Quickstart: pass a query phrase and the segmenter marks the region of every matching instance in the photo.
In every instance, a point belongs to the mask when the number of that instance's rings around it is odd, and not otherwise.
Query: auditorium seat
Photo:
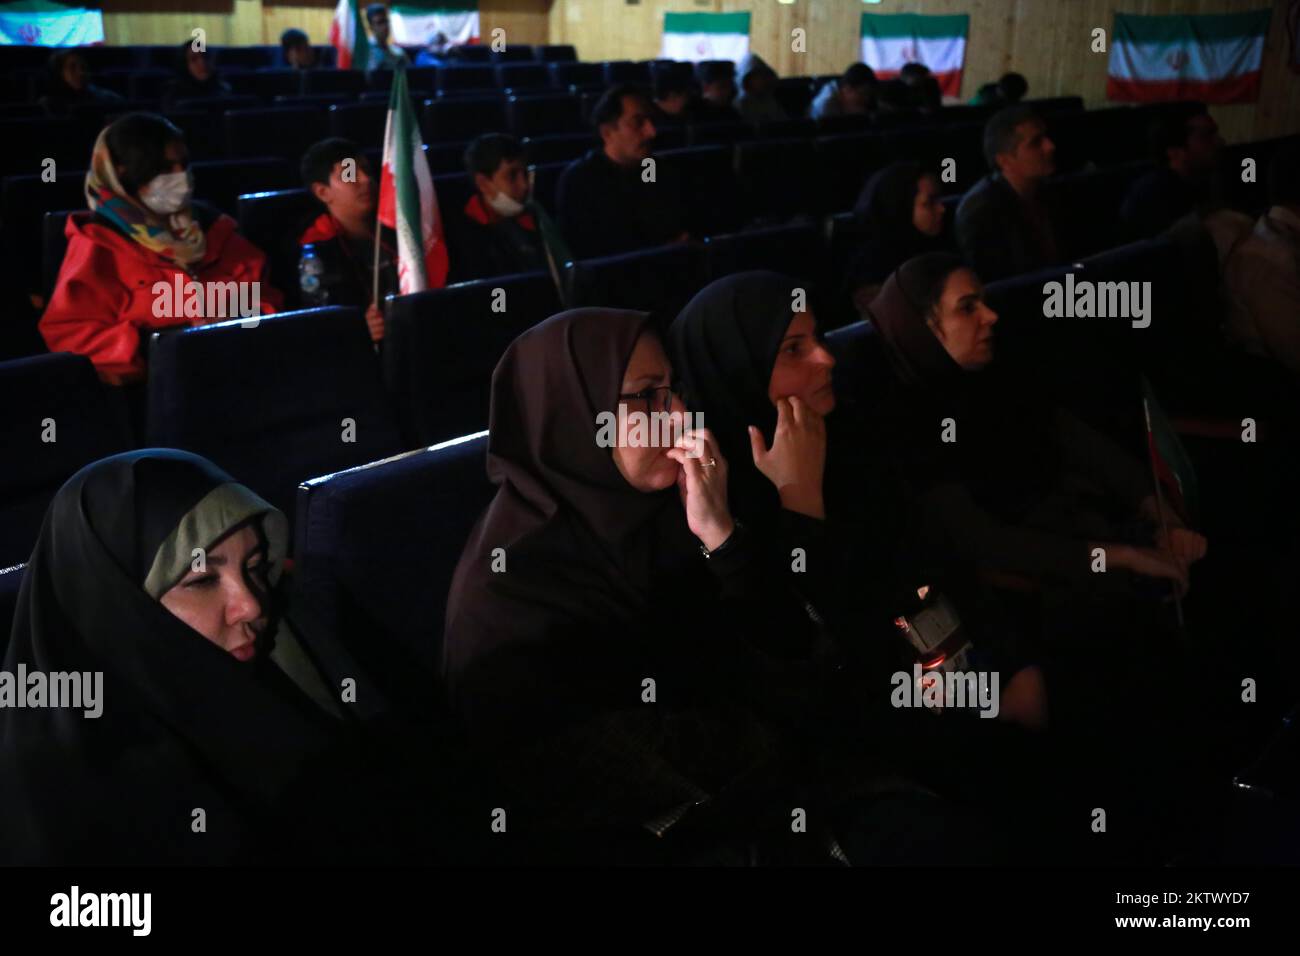
[[[310,145],[326,137],[328,130],[324,111],[320,109],[265,108],[226,111],[224,118],[225,146],[227,158],[270,155],[282,157],[296,164]]]
[[[506,128],[504,99],[495,93],[490,95],[453,99],[438,99],[425,101],[421,115],[421,131],[425,142],[441,141],[448,142],[466,141],[488,132],[504,132]]]
[[[278,60],[280,47],[270,45],[255,45],[253,46],[219,46],[210,48],[216,68],[224,72],[232,70],[255,70],[274,66]]]
[[[496,90],[495,67],[485,64],[438,67],[436,86],[438,91],[472,90],[487,92]]]
[[[4,179],[0,194],[0,235],[3,239],[0,245],[11,281],[21,284],[24,292],[37,293],[42,290],[42,264],[43,242],[39,241],[44,217],[48,212],[85,206],[84,171],[60,169],[54,182],[43,182],[39,175],[10,176]]]
[[[294,307],[300,304],[297,265],[298,250],[297,237],[312,219],[323,210],[307,189],[297,188],[243,194],[237,198],[237,217],[241,234],[268,256],[268,273],[271,284],[284,294],[286,307]]]
[[[578,59],[575,47],[571,45],[548,44],[534,46],[534,59],[543,62],[553,63],[564,62],[574,62]]]
[[[748,230],[738,233],[707,237],[703,242],[708,282],[733,273],[755,270],[767,270],[782,273],[814,285],[819,285],[825,277],[825,254],[820,233],[820,224],[802,223]]]
[[[418,106],[422,99],[433,95],[436,90],[437,67],[430,66],[424,67],[412,67],[406,68],[408,89],[413,105]],[[385,89],[391,90],[391,85]]]
[[[867,133],[854,133],[820,137],[813,141],[820,175],[822,197],[818,209],[828,212],[852,208],[866,180],[872,172],[888,164],[889,160],[882,135]]]
[[[556,209],[556,196],[559,178],[569,163],[563,162],[555,162],[546,164],[530,165],[529,170],[533,177],[533,197],[546,210],[554,216]]]
[[[281,157],[257,157],[248,159],[214,160],[191,163],[195,181],[195,197],[235,217],[238,213],[238,196],[248,193],[286,189],[297,185],[299,181],[296,165]]]
[[[71,119],[38,117],[34,118],[13,118],[0,120],[0,142],[7,144],[0,154],[0,176],[40,174],[44,168],[42,164],[48,158],[54,159],[56,171],[87,168],[97,130],[92,131]]]
[[[387,104],[379,102],[337,104],[330,107],[328,113],[330,135],[350,139],[363,146],[382,145],[388,111]]]
[[[604,67],[598,63],[590,63],[562,61],[549,63],[549,69],[552,85],[560,89],[575,87],[585,90],[601,90],[605,88]]]
[[[5,465],[0,470],[0,568],[27,561],[49,502],[62,484],[86,464],[130,448],[133,444],[126,409],[120,391],[101,384],[89,359],[69,353],[52,353],[0,363],[0,406],[7,410],[0,418],[0,447],[4,448]]]
[[[696,78],[692,63],[683,61],[669,60],[657,60],[650,63],[651,84],[657,84],[663,80],[670,78],[684,84],[689,88],[694,86]]]
[[[860,320],[828,332],[825,337],[826,346],[837,361],[832,373],[836,397],[869,409],[883,400],[893,377],[882,341],[872,322]]]
[[[4,659],[12,629],[12,623],[16,610],[26,564],[18,564],[11,567],[0,568],[0,660]]]
[[[1151,161],[1139,161],[1084,171],[1077,171],[1052,177],[1044,184],[1044,197],[1049,199],[1057,215],[1056,220],[1069,254],[1076,257],[1085,256],[1118,246],[1124,241],[1119,215],[1123,199],[1134,182],[1153,168]]]
[[[233,93],[243,95],[254,95],[266,100],[278,95],[296,95],[304,92],[302,80],[305,71],[282,68],[268,68],[245,73],[234,74],[226,78]]]
[[[600,142],[590,133],[570,133],[565,134],[524,137],[523,144],[528,164],[566,163],[582,156],[589,150],[599,146]]]
[[[692,123],[687,125],[687,145],[693,146],[711,145],[715,144],[730,145],[756,138],[754,125],[737,120],[720,122]]]
[[[941,191],[945,193],[963,193],[977,182],[987,171],[982,145],[983,124],[955,123],[951,125],[892,129],[881,134],[887,161],[909,160],[921,163],[924,168],[938,176],[942,173],[944,160],[954,159],[956,181],[951,183],[940,180]]]
[[[521,138],[528,136],[582,131],[584,127],[578,99],[570,93],[552,93],[544,95],[528,96],[509,96],[506,101],[507,127],[514,136]]]
[[[740,227],[743,221],[741,199],[735,178],[731,148],[723,146],[703,146],[680,149],[658,151],[655,156],[682,185],[690,235],[697,237],[732,231]]]
[[[868,230],[852,211],[833,214],[826,221],[828,241],[828,262],[831,276],[844,277],[848,266],[857,250],[867,239]]]
[[[644,310],[670,320],[707,282],[702,247],[693,243],[678,243],[606,257],[581,260],[569,263],[566,270],[567,300],[572,307],[592,306]]]
[[[503,90],[517,90],[546,88],[550,86],[550,72],[546,65],[534,62],[508,62],[495,66],[496,85]]]
[[[83,225],[90,222],[91,213],[89,209],[55,209],[45,214],[45,218],[41,220],[41,287],[48,302],[63,263],[63,256],[68,250],[68,238],[65,232],[70,215]]]
[[[367,89],[364,72],[349,70],[302,70],[302,83],[301,92],[306,93],[341,93],[355,96]]]
[[[814,95],[814,89],[809,77],[785,77],[778,79],[773,94],[784,110],[793,118],[806,117]]]
[[[278,95],[274,96],[270,105],[276,108],[295,108],[315,110],[327,110],[334,105],[354,102],[356,98],[349,94],[333,93],[324,93],[302,94]]]
[[[253,109],[260,106],[260,98],[256,96],[232,95],[222,96],[187,98],[177,100],[172,108],[179,112],[195,112],[207,114],[220,114],[230,110],[247,109]],[[133,96],[139,96],[141,93],[133,93]]]
[[[377,361],[363,318],[356,308],[328,307],[262,317],[253,328],[240,319],[151,336],[149,351],[148,440],[153,445],[186,449],[208,457],[291,516],[295,486],[303,480],[400,452],[403,447],[391,409],[382,388]]]
[[[819,197],[818,175],[812,141],[807,139],[780,139],[737,143],[734,150],[734,162],[737,180],[745,206],[747,216],[752,219],[778,220],[815,211]]]
[[[528,63],[537,60],[533,46],[521,44],[507,44],[504,48],[499,50],[490,48],[491,52],[491,62],[498,64]]]
[[[175,79],[175,72],[171,69],[147,68],[133,71],[127,75],[127,87],[125,95],[129,98],[159,97],[168,83]],[[175,56],[175,51],[173,47],[170,52]]]
[[[303,482],[297,493],[294,590],[297,605],[311,609],[311,618],[302,624],[343,643],[372,680],[406,713],[425,713],[435,704],[447,599],[452,575],[470,532],[494,493],[485,471],[486,432],[479,433]]]
[[[791,118],[789,119],[760,121],[754,124],[756,129],[756,137],[761,140],[767,139],[810,138],[817,134],[817,126],[814,120],[806,118]]]
[[[382,361],[384,379],[408,446],[426,445],[488,426],[488,390],[492,372],[508,344],[522,332],[562,309],[550,273],[537,272],[487,278],[414,294],[392,297],[386,304],[386,333]]]
[[[651,85],[650,66],[646,63],[641,63],[625,60],[603,62],[606,86],[628,83],[647,88]]]
[[[191,159],[196,161],[221,159],[225,156],[224,131],[220,119],[203,110],[188,111],[172,110],[165,110],[163,114],[165,118],[179,128],[184,136]],[[256,106],[259,102],[256,98],[248,97],[247,106]]]
[[[95,74],[108,69],[133,69],[141,65],[136,47],[127,46],[85,45],[78,50],[90,71]]]

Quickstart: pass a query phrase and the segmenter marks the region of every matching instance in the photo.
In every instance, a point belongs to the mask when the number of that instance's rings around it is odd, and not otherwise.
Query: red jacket
[[[103,378],[114,379],[138,377],[145,370],[141,331],[150,329],[184,324],[201,325],[209,319],[184,317],[183,300],[169,318],[155,316],[155,283],[164,282],[174,291],[178,275],[182,284],[192,278],[199,282],[259,282],[260,313],[274,313],[282,304],[281,294],[266,282],[266,255],[237,233],[234,219],[221,213],[206,231],[206,254],[189,276],[173,262],[153,252],[99,221],[79,222],[71,215],[64,230],[69,242],[54,291],[38,326],[50,350],[87,354]]]

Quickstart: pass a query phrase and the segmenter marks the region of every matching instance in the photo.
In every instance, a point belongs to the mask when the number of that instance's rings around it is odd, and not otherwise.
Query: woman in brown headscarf
[[[625,433],[605,448],[598,418],[604,413],[668,413],[679,430],[686,410],[672,392],[672,369],[646,314],[587,309],[557,315],[516,339],[502,360],[493,379],[488,474],[499,489],[467,545],[451,585],[443,665],[452,708],[475,740],[517,786],[519,815],[547,829],[663,833],[686,814],[686,829],[703,817],[720,829],[789,826],[790,803],[763,795],[788,791],[771,771],[785,759],[787,739],[808,716],[818,678],[814,665],[768,659],[750,641],[768,630],[817,634],[798,602],[766,586],[744,529],[733,521],[727,503],[727,463],[708,431],[699,432],[698,458],[688,454],[688,435],[655,447],[631,447]]]

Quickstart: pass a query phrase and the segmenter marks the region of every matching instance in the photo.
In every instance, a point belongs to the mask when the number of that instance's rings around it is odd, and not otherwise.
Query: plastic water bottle
[[[300,289],[303,305],[316,306],[327,304],[328,291],[322,284],[322,276],[325,270],[325,266],[314,244],[302,245],[298,267]]]

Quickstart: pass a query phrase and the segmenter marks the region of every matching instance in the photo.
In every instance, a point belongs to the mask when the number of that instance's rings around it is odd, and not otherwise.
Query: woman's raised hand
[[[796,396],[776,400],[778,419],[771,448],[767,449],[762,433],[752,425],[749,430],[754,465],[777,487],[783,508],[817,518],[825,518],[823,482],[826,452],[826,432],[823,418]]]
[[[678,485],[690,530],[709,551],[715,550],[729,538],[734,528],[727,501],[727,463],[709,429],[686,431],[667,455],[681,466]]]

